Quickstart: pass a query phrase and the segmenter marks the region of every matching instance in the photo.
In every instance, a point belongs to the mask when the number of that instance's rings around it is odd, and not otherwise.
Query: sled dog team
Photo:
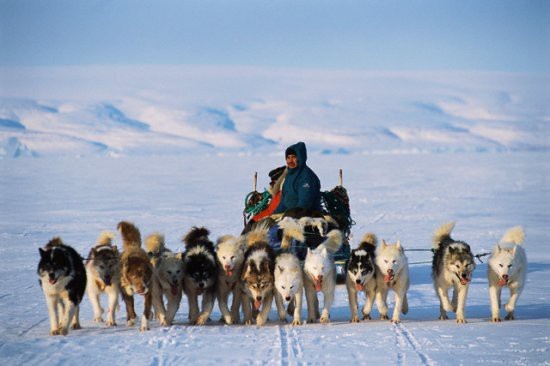
[[[122,221],[117,226],[122,238],[122,254],[113,243],[116,236],[113,232],[102,232],[85,260],[85,265],[77,252],[57,236],[39,250],[40,260],[37,271],[49,312],[51,335],[67,335],[69,327],[79,330],[79,305],[86,291],[91,302],[95,321],[115,327],[120,295],[125,302],[128,326],[135,325],[137,317],[134,306],[134,295],[144,296],[143,309],[139,330],[148,330],[153,314],[162,327],[172,325],[184,293],[189,301],[188,319],[191,324],[202,325],[208,322],[217,299],[223,323],[239,324],[241,307],[245,325],[266,324],[274,297],[280,321],[286,322],[287,314],[292,317],[292,325],[304,324],[301,317],[304,289],[307,306],[307,322],[329,323],[336,285],[336,270],[333,255],[342,245],[342,233],[335,229],[327,233],[326,238],[316,249],[308,249],[303,265],[293,253],[284,252],[276,256],[268,241],[268,227],[262,225],[239,237],[228,235],[220,237],[215,245],[209,238],[207,229],[194,227],[184,236],[185,252],[176,254],[166,247],[163,235],[154,232],[145,239],[143,249],[140,231],[131,223]],[[400,315],[408,312],[407,292],[410,282],[407,258],[400,242],[379,244],[375,234],[369,232],[351,253],[347,270],[346,283],[352,322],[359,322],[357,294],[364,291],[366,302],[362,309],[362,319],[368,320],[375,300],[381,319],[389,319],[386,299],[390,290],[394,291],[395,299],[391,322],[400,323]],[[448,319],[447,312],[456,312],[456,323],[465,323],[465,306],[468,289],[475,266],[474,257],[468,244],[451,238],[454,222],[443,225],[434,232],[432,276],[436,293],[440,301],[440,319]],[[524,286],[527,269],[526,255],[523,246],[524,230],[518,226],[507,231],[493,249],[488,265],[488,275],[492,322],[502,321],[499,314],[502,287],[508,286],[511,298],[505,306],[507,320],[514,319],[515,305]],[[293,239],[304,241],[303,227],[298,220],[287,221],[284,226],[282,249],[287,249]],[[107,310],[102,309],[100,298],[103,293],[107,295]],[[323,309],[319,311],[318,291],[323,295]],[[447,293],[452,288],[452,300]]]

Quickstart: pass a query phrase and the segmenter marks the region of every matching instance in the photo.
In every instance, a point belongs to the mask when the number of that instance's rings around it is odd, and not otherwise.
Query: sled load
[[[270,244],[277,252],[289,251],[295,253],[300,260],[304,260],[308,248],[314,249],[327,239],[327,235],[333,228],[342,231],[343,240],[342,245],[334,255],[336,266],[338,283],[344,283],[347,269],[347,265],[350,255],[349,237],[351,232],[351,227],[356,223],[351,219],[349,197],[347,191],[342,184],[342,169],[339,173],[340,184],[329,191],[321,191],[321,211],[308,210],[299,208],[288,210],[281,214],[270,214],[278,205],[280,198],[280,193],[276,185],[281,183],[281,176],[284,171],[284,166],[273,170],[268,174],[271,180],[269,188],[261,192],[257,192],[257,172],[254,176],[254,190],[246,195],[244,205],[243,215],[244,225],[243,234],[260,225],[264,225],[269,228]],[[293,232],[293,226],[300,225],[300,235],[289,236],[284,233]]]

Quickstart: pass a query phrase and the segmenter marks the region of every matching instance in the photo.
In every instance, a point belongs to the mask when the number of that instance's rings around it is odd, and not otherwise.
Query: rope
[[[271,194],[266,190],[261,193],[257,191],[253,191],[246,195],[244,205],[245,203],[245,208],[243,211],[243,216],[245,227],[249,220],[257,214],[262,211],[268,206],[271,199]]]

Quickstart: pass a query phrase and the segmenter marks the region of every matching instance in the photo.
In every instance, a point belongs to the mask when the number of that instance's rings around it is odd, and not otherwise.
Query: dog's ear
[[[512,256],[515,256],[516,255],[516,251],[517,245],[514,245],[511,254],[512,252]]]
[[[387,246],[387,244],[385,240],[383,238],[382,241],[382,246],[385,247]]]
[[[183,260],[183,254],[184,253],[180,252],[176,254],[176,258],[181,261]]]
[[[282,273],[284,271],[284,267],[282,267],[278,265],[277,267],[280,273]]]
[[[323,246],[322,250],[321,252],[322,256],[326,257],[328,256],[328,252],[326,247]]]
[[[112,247],[113,254],[114,252],[117,256],[119,253],[118,248],[116,245]]]
[[[48,252],[45,250],[41,248],[39,248],[39,253],[41,258],[46,259],[48,256]]]

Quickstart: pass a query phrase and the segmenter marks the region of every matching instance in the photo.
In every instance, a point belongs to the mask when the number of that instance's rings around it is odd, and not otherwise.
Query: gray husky
[[[467,294],[469,286],[475,266],[474,258],[469,245],[465,242],[453,240],[450,235],[455,225],[454,221],[443,225],[434,232],[433,243],[434,253],[432,265],[432,276],[434,283],[434,287],[440,300],[440,320],[448,319],[447,312],[451,311],[456,312],[456,323],[466,323],[464,312]],[[453,288],[452,303],[448,297],[448,289]]]

